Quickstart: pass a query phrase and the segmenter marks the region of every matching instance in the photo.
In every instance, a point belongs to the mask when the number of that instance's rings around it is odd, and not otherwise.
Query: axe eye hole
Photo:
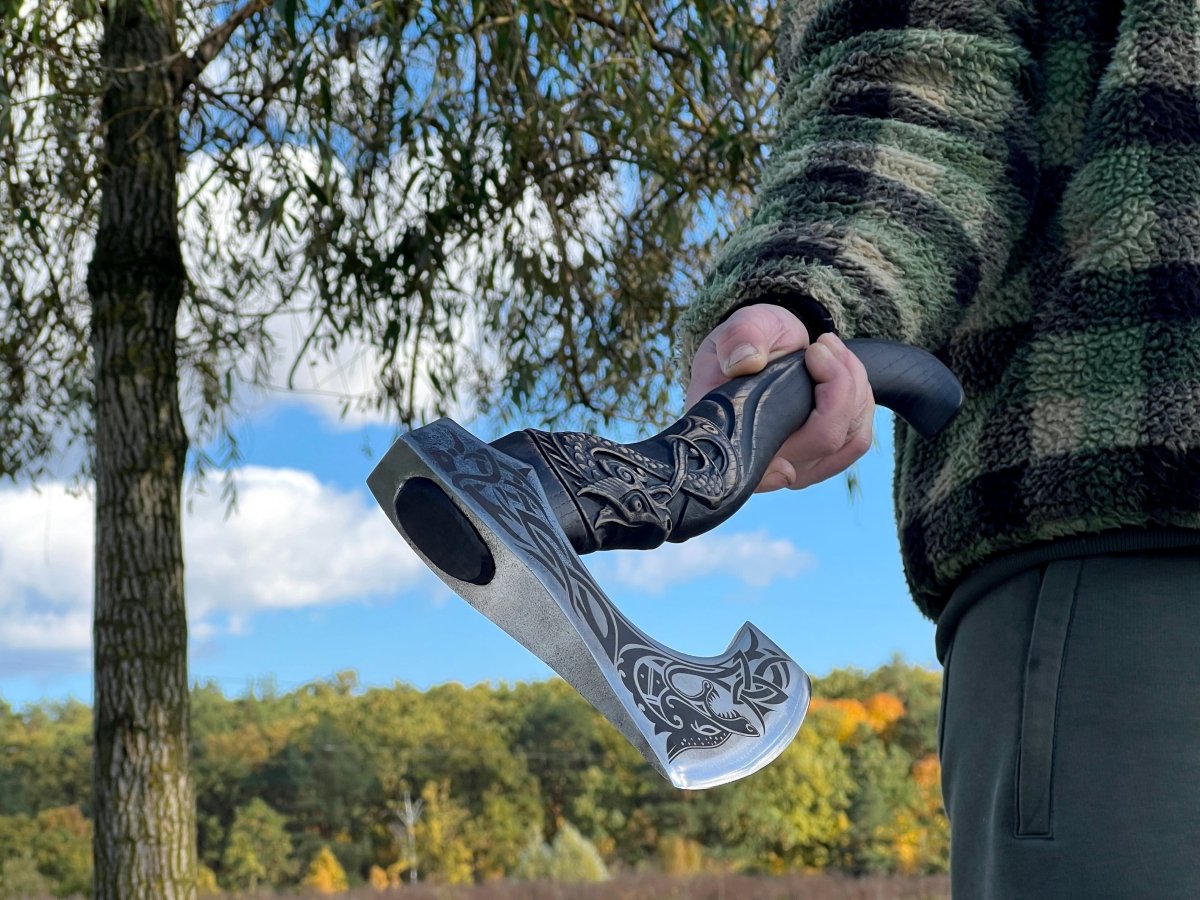
[[[394,505],[397,518],[407,538],[435,565],[445,573],[459,580],[482,586],[491,582],[495,574],[495,564],[492,555],[476,529],[438,484],[428,478],[414,477],[406,481],[395,496]]]

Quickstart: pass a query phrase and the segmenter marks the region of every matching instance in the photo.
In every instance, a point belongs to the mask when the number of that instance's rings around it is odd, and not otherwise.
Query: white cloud
[[[266,609],[296,608],[391,593],[414,584],[425,568],[387,521],[383,513],[356,493],[344,492],[322,484],[311,474],[297,470],[247,467],[237,471],[238,499],[236,512],[226,519],[224,502],[215,494],[193,497],[184,524],[187,587],[191,614],[200,619],[214,612],[236,616]]]
[[[258,394],[262,404],[301,406],[318,413],[324,421],[339,428],[358,428],[363,426],[395,423],[396,415],[372,402],[379,391],[380,373],[384,368],[382,355],[375,347],[354,341],[346,342],[333,349],[307,352],[293,371],[293,364],[301,352],[306,337],[316,329],[316,314],[308,309],[295,309],[273,316],[267,328],[274,345],[263,391]],[[429,375],[433,365],[427,356],[418,364],[413,406],[430,419],[436,396]],[[474,321],[464,320],[453,327],[459,347],[471,347],[477,343],[478,326]],[[457,420],[468,420],[474,413],[474,400],[469,397],[458,397],[448,408],[448,414]],[[410,359],[418,352],[410,346],[399,358]]]
[[[79,651],[88,649],[91,639],[90,615],[92,567],[93,502],[88,496],[71,496],[61,484],[48,484],[39,492],[27,487],[0,491],[0,647],[6,650]]]
[[[419,344],[409,335],[389,365],[377,347],[341,334],[335,342],[329,323],[320,325],[313,286],[302,284],[286,298],[255,289],[237,300],[240,312],[272,312],[265,327],[272,348],[263,371],[252,373],[243,358],[241,403],[302,405],[342,428],[395,423],[395,414],[373,403],[380,392],[380,372],[413,386],[412,404],[420,418],[432,418],[436,397],[435,382],[448,376],[437,355],[443,353],[426,335]],[[434,287],[435,293],[456,297],[461,311],[448,319],[443,313],[432,327],[450,333],[458,370],[453,373],[457,396],[445,412],[459,421],[471,418],[478,407],[479,370],[485,383],[496,379],[504,367],[484,322],[490,311],[467,299],[480,296],[477,274],[511,242],[555,258],[549,199],[531,185],[503,221],[449,249],[444,276]],[[280,228],[273,234],[282,262],[266,259],[259,233],[246,234],[239,225],[244,189],[217,175],[216,159],[199,151],[190,156],[181,178],[183,249],[191,278],[215,297],[223,278],[236,264],[285,269],[302,255],[302,236]],[[393,156],[385,167],[371,173],[370,206],[354,196],[351,175],[339,160],[331,160],[329,188],[333,205],[363,215],[384,245],[405,227],[419,226],[426,215],[445,201],[446,183],[439,164],[439,141],[432,140]],[[272,149],[260,146],[240,149],[230,156],[262,197],[279,197],[306,176],[321,181],[321,160],[312,148],[290,145]],[[601,257],[621,208],[631,203],[616,175],[608,175],[589,202],[581,231],[564,245],[568,261],[578,266],[586,250]],[[411,300],[394,308],[390,301],[361,311],[383,323],[412,308]],[[282,203],[283,215],[303,221],[304,191],[290,189]],[[513,278],[509,267],[491,274],[502,284]],[[193,325],[185,310],[178,329],[185,335]],[[245,390],[255,380],[267,388],[263,393]],[[296,273],[281,273],[284,283]],[[323,339],[308,343],[315,332]],[[274,281],[264,273],[263,284]]]
[[[264,371],[254,372],[246,354],[239,359],[241,381],[235,404],[244,411],[274,405],[298,405],[311,410],[335,426],[349,428],[396,422],[395,414],[373,402],[380,392],[380,372],[391,369],[413,383],[413,408],[429,418],[436,402],[432,374],[438,366],[431,347],[407,338],[389,368],[378,348],[358,339],[331,339],[329,324],[320,322],[315,293],[310,285],[303,285],[287,298],[257,288],[238,301],[241,315],[270,313],[265,328],[270,343]],[[244,234],[238,226],[243,189],[215,175],[216,160],[202,152],[191,154],[181,178],[184,253],[191,276],[208,294],[219,297],[223,274],[237,261],[263,267],[264,284],[273,282],[267,272],[279,264],[265,260],[260,234]],[[364,213],[381,233],[415,222],[437,201],[441,189],[414,158],[398,153],[386,169],[373,173],[375,203]],[[314,149],[287,145],[271,151],[264,147],[243,148],[233,153],[232,161],[248,173],[256,191],[267,198],[282,195],[286,184],[301,183],[302,174],[319,180],[321,163]],[[446,323],[458,352],[475,364],[495,370],[494,353],[483,339],[482,310],[468,307],[459,319]],[[475,292],[470,272],[484,249],[474,243],[461,247],[448,262],[447,281],[467,297]],[[348,209],[363,205],[351,196],[349,175],[341,163],[333,160],[333,202]],[[456,401],[449,405],[448,414],[458,420],[470,418],[477,406],[465,371]],[[284,246],[280,257],[298,260],[303,250],[301,238],[285,229],[275,231],[274,241]],[[303,192],[290,190],[283,204],[284,213],[303,221]],[[385,306],[363,313],[384,320],[400,313]],[[196,324],[184,309],[177,329],[183,336]],[[286,283],[296,272],[277,272]],[[292,177],[280,180],[289,169]],[[408,193],[397,193],[406,184]]]
[[[415,586],[426,570],[381,513],[361,495],[322,484],[311,474],[295,470],[247,467],[237,471],[238,506],[229,517],[219,491],[190,496],[184,515],[185,575],[192,635],[200,640],[245,630],[252,615],[258,611],[332,604],[392,594]],[[27,487],[0,490],[0,658],[10,657],[2,669],[12,671],[16,655],[27,661],[31,654],[65,654],[83,663],[91,641],[93,501],[88,495],[71,495],[61,483],[50,483],[37,490]]]
[[[771,537],[764,531],[749,533],[705,534],[681,544],[666,544],[652,552],[636,551],[617,551],[609,561],[601,583],[617,584],[653,595],[660,595],[669,587],[697,580],[715,577],[730,577],[749,587],[765,587],[779,579],[794,577],[815,568],[817,561],[813,554],[797,547],[786,539]]]

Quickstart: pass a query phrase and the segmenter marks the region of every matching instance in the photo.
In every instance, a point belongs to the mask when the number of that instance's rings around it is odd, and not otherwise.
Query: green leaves
[[[227,885],[238,890],[254,890],[260,885],[278,885],[284,883],[296,869],[291,857],[293,848],[292,841],[286,830],[287,819],[256,796],[235,812],[225,845],[222,867]]]
[[[398,877],[416,868],[422,882],[553,874],[575,880],[666,865],[681,851],[692,857],[689,867],[778,874],[818,869],[863,872],[923,872],[944,869],[946,850],[934,752],[935,730],[923,710],[938,707],[938,673],[896,661],[872,672],[839,669],[816,682],[817,703],[793,744],[777,760],[747,780],[704,792],[679,792],[650,770],[632,747],[564,682],[557,680],[492,687],[448,684],[422,692],[406,685],[360,690],[351,672],[283,692],[266,685],[233,699],[211,685],[192,689],[192,762],[198,796],[201,858],[228,889],[261,889],[297,882],[324,846],[330,847],[351,881],[363,878],[374,863]],[[61,888],[85,892],[90,868],[90,824],[67,797],[85,790],[90,769],[90,713],[84,705],[37,706],[15,714],[0,703],[0,738],[12,751],[0,757],[0,855],[0,869],[31,848],[36,868]],[[889,727],[866,722],[842,741],[838,704],[875,711],[881,690],[894,695]],[[411,841],[402,825],[406,798],[426,800]],[[919,742],[902,736],[917,721],[924,723]]]
[[[86,335],[83,274],[95,224],[95,208],[80,204],[83,192],[95,194],[97,162],[93,154],[97,147],[99,31],[94,2],[77,0],[61,11],[58,5],[4,3],[0,9],[0,172],[0,233],[6,236],[0,256],[0,478],[41,474],[54,465],[53,453],[65,451],[63,444],[85,440],[90,430],[88,377],[91,367]]]
[[[673,328],[728,218],[746,203],[772,127],[771,84],[763,68],[774,7],[635,0],[605,7],[581,0],[475,0],[450,5],[423,0],[274,0],[265,12],[240,18],[183,102],[180,228],[190,279],[180,355],[194,448],[220,437],[232,445],[231,405],[244,382],[270,380],[272,352],[304,356],[294,372],[362,346],[377,376],[372,387],[343,395],[345,407],[376,407],[409,424],[445,413],[459,400],[473,410],[581,425],[624,419],[644,423],[671,418]],[[35,7],[0,33],[0,165],[19,175],[0,184],[0,221],[30,237],[0,264],[0,365],[19,396],[7,397],[0,471],[35,470],[63,422],[86,439],[88,390],[55,372],[87,372],[85,253],[96,223],[98,175],[106,167],[99,93],[111,76],[100,62],[96,0],[73,0],[66,15],[51,22]],[[188,55],[246,5],[178,4],[181,51]],[[271,348],[272,318],[280,315],[300,340]]]
[[[444,413],[456,396],[506,416],[521,413],[547,421],[669,418],[672,336],[678,310],[701,275],[723,214],[744,204],[771,128],[770,85],[762,70],[771,12],[718,3],[691,5],[640,0],[601,9],[580,0],[478,0],[456,5],[414,0],[352,1],[317,5],[275,0],[273,20],[250,21],[224,52],[232,84],[253,86],[243,106],[193,112],[189,145],[219,157],[240,183],[270,182],[269,201],[235,224],[230,263],[205,266],[209,278],[236,271],[241,293],[303,297],[317,314],[305,353],[320,355],[333,339],[380,348],[378,391],[348,401],[384,406],[408,423]],[[236,269],[231,259],[241,236],[266,235],[285,209],[297,218],[286,274],[241,251]],[[746,72],[746,55],[726,52],[745,43],[760,66]],[[298,188],[309,203],[295,205],[280,189]],[[320,160],[320,176],[305,160]]]
[[[282,21],[293,42],[297,39],[296,24],[297,16],[302,0],[274,0],[273,7],[275,13]]]

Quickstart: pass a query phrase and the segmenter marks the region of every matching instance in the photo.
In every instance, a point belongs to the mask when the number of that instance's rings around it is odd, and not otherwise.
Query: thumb
[[[739,310],[713,333],[714,347],[722,374],[727,378],[757,373],[770,361],[798,349],[804,349],[808,343],[808,334],[802,323],[790,312],[774,305],[760,304]]]
[[[689,407],[711,390],[732,378],[757,373],[771,360],[795,350],[805,349],[809,343],[807,330],[800,320],[790,312],[776,305],[755,304],[737,310],[725,321],[712,330],[702,343],[692,362],[691,379],[686,398]]]
[[[722,373],[730,377],[741,374],[757,371],[765,364],[765,360],[768,350],[764,342],[758,343],[745,342],[734,345],[727,343],[725,347],[718,346],[718,360]]]

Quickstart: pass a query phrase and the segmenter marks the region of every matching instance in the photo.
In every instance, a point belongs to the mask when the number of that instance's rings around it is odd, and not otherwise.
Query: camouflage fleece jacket
[[[921,610],[935,620],[956,583],[989,558],[1052,540],[1119,529],[1200,528],[1200,5],[1186,0],[784,0],[777,50],[781,127],[752,214],[724,246],[684,319],[680,350],[687,366],[698,342],[732,309],[751,302],[783,303],[819,330],[822,317],[841,335],[900,339],[926,347],[951,367],[968,396],[962,413],[940,438],[927,442],[897,420],[895,498],[901,552],[909,585]]]

